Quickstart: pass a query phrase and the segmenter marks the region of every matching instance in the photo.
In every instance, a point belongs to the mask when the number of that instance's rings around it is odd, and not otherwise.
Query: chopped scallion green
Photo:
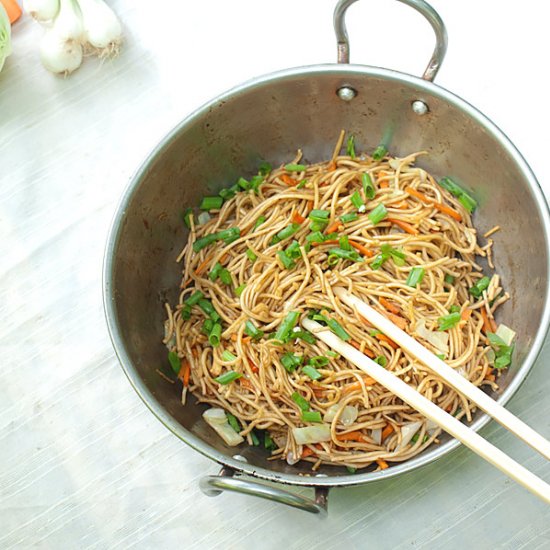
[[[285,170],[291,172],[301,172],[306,170],[306,166],[302,164],[298,164],[290,163],[285,165]]]
[[[379,161],[380,160],[387,154],[387,149],[385,145],[381,144],[377,146],[372,155],[373,160]]]
[[[185,224],[188,229],[192,228],[191,227],[191,217],[193,214],[193,209],[191,208],[187,208],[184,212],[182,216]]]
[[[226,385],[242,377],[242,375],[243,374],[232,371],[228,371],[213,379],[218,383],[224,385]]]
[[[339,245],[342,250],[351,251],[352,251],[352,248],[350,242],[349,244],[349,239],[347,235],[342,235],[339,239]]]
[[[444,281],[445,283],[452,284],[454,283],[455,277],[449,274],[445,274]]]
[[[406,284],[411,287],[416,288],[418,284],[420,284],[424,278],[425,272],[424,268],[420,267],[413,267],[410,272],[407,279]]]
[[[210,301],[206,299],[201,299],[198,301],[198,305],[214,322],[220,319],[219,315]]]
[[[376,190],[369,174],[365,172],[362,175],[362,180],[363,190],[366,198],[371,199],[375,198]]]
[[[230,272],[226,268],[222,268],[219,273],[219,277],[222,282],[227,285],[231,285],[232,283],[232,278]]]
[[[200,291],[195,291],[190,297],[185,300],[185,303],[190,306],[196,305],[204,296],[202,292]]]
[[[171,350],[168,354],[168,359],[172,369],[175,373],[175,374],[179,374],[179,372],[181,368],[181,361],[176,352],[172,351]]]
[[[285,253],[289,258],[296,259],[301,257],[300,245],[298,241],[295,240],[286,248]]]
[[[351,212],[340,216],[340,220],[345,224],[345,223],[349,223],[358,219],[358,214],[355,212]]]
[[[221,355],[222,360],[225,361],[233,361],[237,359],[237,357],[232,353],[228,350],[224,350],[224,351]]]
[[[477,203],[473,197],[472,197],[449,177],[444,177],[439,181],[439,185],[448,191],[453,195],[458,198],[459,201],[469,213],[473,212],[477,206]]]
[[[387,358],[381,354],[374,359],[374,362],[381,366],[385,368],[387,364]]]
[[[356,191],[351,195],[350,200],[355,207],[357,208],[359,212],[364,212],[365,210],[365,204],[361,196],[358,191]]]
[[[288,342],[290,336],[293,329],[296,325],[299,318],[299,312],[289,312],[279,326],[275,334],[274,338],[285,343]]]
[[[320,412],[316,411],[303,411],[302,414],[302,421],[307,422],[318,423],[322,423],[322,418]]]
[[[220,343],[221,333],[221,324],[217,323],[215,323],[212,328],[209,335],[208,336],[209,342],[213,347],[217,347]]]
[[[245,324],[245,328],[244,332],[253,339],[257,340],[263,337],[264,333],[263,331],[257,328],[251,320],[247,320]]]
[[[326,366],[330,363],[328,357],[322,356],[313,356],[308,360],[308,364],[318,367]]]
[[[459,323],[461,316],[460,312],[454,312],[447,315],[438,318],[438,330],[441,331],[449,330],[454,327]]]
[[[313,380],[318,380],[322,378],[322,374],[314,367],[311,365],[305,365],[301,370],[303,373]]]
[[[257,258],[257,256],[249,247],[246,251],[246,254],[248,258],[251,262],[255,262]]]
[[[356,158],[355,147],[355,140],[353,135],[350,135],[347,141],[347,148],[346,146],[347,155],[354,159]]]
[[[259,216],[255,223],[255,224],[252,231],[254,231],[261,225],[265,222],[267,218],[266,217],[262,215],[263,216]]]
[[[277,252],[277,255],[281,261],[285,269],[293,269],[296,265],[296,264],[293,259],[289,257],[286,253],[286,252],[281,250]]]
[[[310,344],[315,344],[317,340],[316,339],[314,335],[309,332],[305,330],[301,330],[292,333],[292,338],[295,338],[300,339]]]
[[[278,232],[272,239],[271,243],[272,245],[292,236],[301,228],[300,224],[292,223],[291,225],[287,226]]]
[[[387,210],[384,204],[380,203],[370,212],[369,212],[368,216],[373,225],[380,223],[387,215]]]
[[[322,210],[314,209],[315,210],[311,210],[308,216],[312,221],[316,221],[318,222],[325,223],[329,220],[330,212],[326,210]]]
[[[226,412],[226,417],[230,426],[234,429],[235,432],[239,433],[242,429],[240,424],[237,418],[232,414],[228,412]]]
[[[289,372],[293,372],[296,368],[302,364],[304,357],[300,356],[288,352],[284,354],[280,358],[282,366]]]
[[[266,161],[262,161],[259,166],[258,173],[263,176],[265,176],[269,175],[272,170],[272,165]]]
[[[210,210],[217,209],[221,208],[224,199],[219,196],[207,196],[202,198],[199,208],[202,210]]]
[[[328,261],[329,265],[335,265],[339,259],[347,260],[359,263],[364,261],[363,257],[356,252],[352,250],[345,250],[341,248],[333,248],[328,251]]]
[[[215,281],[218,277],[223,267],[219,262],[217,262],[208,275],[209,279],[213,281]]]
[[[469,289],[470,294],[477,298],[481,297],[483,291],[487,289],[490,283],[490,278],[486,276],[485,276],[478,280],[476,284]]]
[[[246,284],[243,284],[241,285],[235,289],[235,293],[239,298],[246,287]]]
[[[268,450],[273,450],[277,448],[275,444],[267,431],[265,431],[264,434],[264,448]]]
[[[300,189],[304,188],[307,183],[307,181],[308,180],[304,179],[300,181],[296,187],[296,189]]]
[[[303,412],[309,411],[310,405],[308,401],[300,394],[297,392],[293,392],[291,396],[291,398],[298,406]]]
[[[326,239],[324,234],[319,231],[315,231],[306,236],[306,241],[310,243],[321,243],[325,241]]]

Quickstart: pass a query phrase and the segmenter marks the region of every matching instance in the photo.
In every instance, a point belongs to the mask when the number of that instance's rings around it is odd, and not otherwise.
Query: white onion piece
[[[59,10],[59,0],[25,0],[23,4],[24,10],[32,16],[36,20],[40,22],[52,21],[56,16]]]
[[[441,429],[438,424],[433,421],[429,418],[426,423],[426,433],[431,437],[437,431]]]
[[[188,388],[185,386],[183,386],[182,394],[181,397],[181,401],[182,405],[185,405],[186,403],[187,392]]]
[[[327,423],[314,426],[310,426],[299,428],[293,428],[292,431],[296,443],[300,445],[317,443],[331,440],[330,426]]]
[[[122,40],[122,32],[121,25],[119,20],[111,8],[101,0],[79,0],[80,7],[83,15],[85,40],[91,45],[100,51],[100,56],[107,57],[117,54]]]
[[[431,331],[426,328],[424,319],[417,320],[416,326],[414,330],[417,335],[432,344],[440,353],[447,354],[449,350],[448,346],[449,334],[444,331]]]
[[[345,406],[339,418],[339,423],[345,426],[351,425],[356,420],[358,415],[358,410],[356,406]],[[340,407],[337,403],[328,408],[324,415],[323,420],[330,423],[334,420],[336,414]]]
[[[377,445],[381,445],[382,441],[382,428],[377,428],[379,429],[375,429],[371,430],[371,436],[373,440]]]
[[[401,440],[397,448],[396,447],[396,452],[402,449],[408,445],[411,440],[421,427],[423,422],[417,421],[406,424],[401,427]]]
[[[286,461],[290,466],[295,465],[298,461],[299,463],[300,459],[301,453],[299,456],[295,457],[291,450],[287,454]]]
[[[511,345],[517,333],[511,329],[504,324],[500,324],[495,334],[504,341],[507,346]]]
[[[209,213],[207,212],[201,212],[198,216],[197,220],[199,225],[203,225],[207,223],[211,218]]]
[[[393,170],[397,170],[399,167],[401,163],[401,159],[393,158],[391,159],[390,159],[388,163]]]
[[[220,408],[210,408],[203,413],[203,418],[218,434],[229,446],[236,446],[244,441],[243,437],[234,430],[229,424],[224,410]]]

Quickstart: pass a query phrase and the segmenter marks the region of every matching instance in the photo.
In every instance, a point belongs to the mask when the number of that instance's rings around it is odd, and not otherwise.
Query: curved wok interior
[[[159,404],[183,426],[223,455],[232,456],[237,452],[246,457],[251,465],[282,473],[309,473],[310,465],[302,462],[292,467],[282,461],[267,461],[267,452],[244,444],[237,449],[228,447],[202,420],[203,407],[190,402],[182,408],[179,388],[164,381],[154,370],[166,362],[166,349],[162,344],[165,301],[176,302],[181,271],[175,260],[187,237],[180,215],[187,206],[196,206],[204,195],[211,195],[235,182],[239,176],[254,175],[262,159],[276,165],[291,160],[299,147],[308,163],[330,158],[334,143],[342,127],[355,136],[358,151],[372,150],[384,139],[388,141],[390,154],[398,157],[425,149],[429,154],[418,159],[417,165],[438,177],[448,175],[473,194],[480,204],[473,221],[481,234],[499,223],[501,229],[495,237],[494,263],[512,298],[498,310],[497,320],[517,330],[516,348],[512,367],[498,379],[502,393],[518,371],[542,323],[546,294],[548,263],[543,214],[517,162],[489,130],[445,98],[421,85],[407,82],[382,71],[365,74],[365,69],[326,68],[299,74],[290,73],[240,89],[228,99],[218,101],[179,127],[140,173],[125,208],[114,249],[111,292],[120,337],[135,370]],[[356,99],[346,104],[336,96],[336,90],[345,83],[358,91]],[[411,101],[423,98],[429,106],[429,114],[420,117],[411,110]],[[322,467],[318,472],[332,476],[347,475],[345,468]],[[443,434],[442,445],[449,439]]]

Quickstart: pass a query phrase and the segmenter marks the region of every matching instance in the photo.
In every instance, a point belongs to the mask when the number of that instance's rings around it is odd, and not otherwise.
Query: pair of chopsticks
[[[437,406],[399,378],[341,339],[325,327],[310,319],[305,319],[301,322],[305,328],[416,410],[437,424],[444,430],[520,484],[550,505],[550,485],[522,466],[460,421]],[[550,442],[511,413],[478,388],[389,320],[364,302],[342,288],[333,288],[334,294],[391,339],[433,371],[455,389],[521,439],[550,460]]]

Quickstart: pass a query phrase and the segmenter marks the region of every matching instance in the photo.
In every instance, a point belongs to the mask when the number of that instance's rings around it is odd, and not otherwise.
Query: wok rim
[[[131,385],[145,404],[161,423],[186,444],[206,457],[239,473],[274,482],[290,485],[310,487],[337,487],[354,486],[395,477],[427,465],[457,449],[462,444],[454,438],[409,460],[399,463],[385,470],[327,477],[312,477],[273,471],[262,467],[257,467],[221,453],[182,426],[173,416],[168,413],[147,387],[135,368],[126,349],[118,324],[113,285],[114,268],[116,264],[115,254],[124,224],[125,213],[150,166],[178,135],[213,108],[241,93],[250,91],[290,77],[313,77],[317,74],[332,74],[345,80],[346,75],[376,77],[392,82],[411,84],[428,94],[443,99],[469,116],[499,142],[518,167],[535,198],[543,226],[547,257],[550,258],[550,213],[547,201],[535,175],[525,159],[504,132],[483,113],[459,96],[436,84],[406,73],[372,66],[349,64],[317,64],[286,69],[253,78],[229,89],[196,109],[178,123],[152,149],[130,179],[116,207],[108,234],[103,263],[103,306],[110,338],[119,362]],[[543,346],[550,322],[550,279],[546,279],[546,293],[541,321],[528,353],[508,387],[497,399],[504,407],[518,390],[531,370]],[[483,412],[469,427],[477,432],[492,419]]]

